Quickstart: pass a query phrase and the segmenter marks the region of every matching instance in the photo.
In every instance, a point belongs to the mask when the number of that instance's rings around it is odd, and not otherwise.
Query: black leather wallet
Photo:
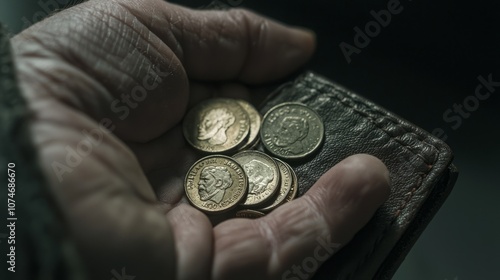
[[[453,156],[452,152],[446,144],[429,133],[367,100],[313,73],[306,73],[295,80],[282,86],[267,99],[261,108],[263,114],[273,106],[283,102],[300,102],[312,108],[322,117],[325,128],[325,142],[317,153],[305,161],[298,163],[291,162],[299,181],[299,195],[304,194],[324,172],[343,159],[353,154],[364,153],[376,156],[386,164],[390,172],[391,182],[391,196],[377,211],[373,218],[354,238],[350,243],[322,265],[313,279],[390,279],[419,236],[448,196],[456,180],[458,173],[452,162]]]
[[[343,159],[353,154],[364,153],[374,155],[383,161],[390,171],[391,183],[391,196],[378,210],[370,221],[354,238],[351,242],[321,266],[313,279],[391,279],[399,266],[418,238],[450,193],[458,175],[458,171],[452,163],[453,153],[445,143],[429,133],[366,99],[332,82],[313,73],[306,73],[295,80],[282,86],[267,98],[260,109],[263,115],[273,106],[283,102],[301,102],[314,109],[322,117],[325,127],[325,139],[322,148],[306,161],[298,163],[290,162],[296,173],[299,181],[299,196],[305,193],[324,172]],[[203,9],[230,9],[232,1],[224,1],[214,0]],[[261,144],[259,149],[264,150]]]

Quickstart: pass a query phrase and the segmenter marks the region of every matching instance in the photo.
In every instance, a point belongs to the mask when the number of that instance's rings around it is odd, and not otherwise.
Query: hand
[[[388,195],[388,170],[378,159],[367,155],[357,155],[349,157],[324,174],[304,196],[280,207],[265,217],[256,220],[232,219],[213,227],[206,216],[189,205],[184,196],[183,179],[187,170],[198,156],[186,145],[180,127],[180,122],[189,106],[211,96],[216,91],[221,95],[249,98],[250,94],[244,85],[259,85],[284,77],[307,61],[315,48],[315,35],[303,30],[290,28],[241,9],[226,11],[195,11],[157,0],[112,0],[107,1],[90,1],[61,12],[26,30],[12,40],[20,86],[33,114],[30,127],[39,155],[40,162],[56,201],[92,279],[109,279],[113,277],[110,271],[125,268],[127,273],[141,279],[277,279],[294,276],[288,270],[313,253],[319,236],[343,247],[365,223]]]

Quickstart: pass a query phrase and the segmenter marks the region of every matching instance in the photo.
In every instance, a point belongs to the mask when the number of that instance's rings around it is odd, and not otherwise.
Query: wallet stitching
[[[380,242],[382,242],[383,238],[400,215],[405,209],[408,205],[411,200],[414,196],[415,192],[419,189],[423,181],[423,177],[427,176],[434,166],[436,159],[434,162],[430,163],[425,160],[425,157],[422,157],[424,162],[432,167],[425,172],[426,173],[419,176],[420,179],[418,184],[413,184],[412,188],[409,194],[401,206],[398,207],[393,216],[390,222],[384,229],[378,238],[373,243],[370,251],[366,253],[363,259],[356,264],[355,269],[348,274],[346,276],[344,279],[352,279],[354,272],[358,270],[368,259],[373,253]],[[369,112],[365,112],[353,106],[348,102],[343,100],[334,94],[331,94],[332,97],[336,99],[344,105],[349,108],[350,108],[359,115],[368,120],[376,127],[380,130],[387,134],[392,140],[396,142],[402,147],[406,148],[408,152],[412,153],[416,156],[420,156],[420,154],[416,153],[411,149],[409,147],[415,148],[415,146],[406,144],[395,138],[398,136],[393,136],[388,133],[385,129],[375,122],[377,116],[371,116]],[[405,133],[412,132],[414,131],[410,131],[400,123],[396,123],[390,120],[394,124],[401,125]],[[377,110],[375,112],[379,113],[379,116],[385,116]],[[419,142],[424,140],[422,138],[418,137]],[[350,96],[346,97],[354,101]],[[430,144],[432,146],[438,150],[434,145]],[[400,136],[405,134],[401,134]],[[420,135],[414,134],[418,136]]]
[[[421,157],[425,163],[429,166],[429,169],[419,175],[417,184],[414,184],[408,196],[400,207],[399,207],[388,225],[384,227],[381,235],[375,241],[371,247],[370,251],[366,253],[363,259],[356,264],[355,270],[346,275],[345,279],[351,279],[355,271],[364,264],[369,257],[373,254],[374,250],[382,240],[385,235],[403,211],[408,205],[415,193],[421,186],[424,180],[432,170],[439,158],[440,149],[431,143],[425,142],[427,144],[435,148],[437,155],[433,162],[429,163],[423,155],[416,153],[410,148],[419,148],[414,145],[410,145],[402,142],[395,138],[411,132],[419,142],[424,142],[427,138],[422,136],[407,128],[407,125],[398,120],[394,121],[390,116],[387,120],[403,129],[405,133],[393,136],[382,127],[375,121],[377,117],[386,117],[389,115],[381,111],[375,104],[373,107],[369,107],[363,100],[358,100],[351,93],[331,84],[320,83],[328,87],[333,88],[333,92],[326,92],[324,88],[315,88],[303,83],[303,85],[307,88],[316,90],[325,95],[333,97],[345,106],[352,109],[352,110],[365,119],[369,120],[377,128],[387,134],[390,138],[408,151],[416,156]],[[368,108],[370,110],[362,111],[354,106],[349,101],[351,101],[356,104],[361,105],[364,109]],[[339,97],[340,94],[344,98]]]
[[[351,108],[354,111],[360,115],[364,118],[367,119],[375,126],[380,130],[387,134],[392,140],[396,142],[401,146],[407,148],[411,147],[412,148],[419,148],[415,146],[407,144],[403,142],[396,138],[396,137],[404,135],[406,133],[411,133],[416,136],[419,141],[423,143],[426,138],[414,133],[414,131],[406,129],[405,124],[399,122],[395,122],[389,118],[387,119],[394,124],[398,125],[403,128],[405,133],[395,136],[393,136],[388,132],[381,126],[374,121],[377,116],[373,117],[367,112],[358,109],[347,102],[342,100],[342,99],[335,95],[328,94],[336,99],[347,107]],[[432,169],[438,158],[438,157],[432,162],[428,162],[420,153],[416,153],[410,149],[406,149],[411,153],[422,158],[425,163],[431,167],[424,173],[429,173]],[[424,143],[433,147],[439,152],[439,148],[434,145],[430,143]],[[386,115],[382,115],[377,109],[378,117],[388,116]],[[350,100],[355,101],[351,96],[347,96]]]

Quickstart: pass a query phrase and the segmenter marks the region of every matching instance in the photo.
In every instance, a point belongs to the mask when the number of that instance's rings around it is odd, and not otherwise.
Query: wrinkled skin
[[[290,28],[245,10],[217,11],[195,11],[157,0],[112,0],[108,1],[90,1],[58,13],[26,30],[12,39],[20,86],[32,112],[30,126],[43,170],[59,208],[92,279],[110,279],[112,268],[120,272],[122,267],[137,279],[281,279],[284,272],[314,253],[320,235],[343,247],[365,223],[388,195],[388,170],[378,159],[367,155],[354,155],[339,163],[322,176],[304,196],[280,207],[269,215],[256,220],[232,219],[213,227],[206,216],[189,205],[184,196],[182,183],[186,170],[199,157],[185,143],[180,127],[181,121],[189,106],[213,95],[216,89],[218,95],[248,98],[251,94],[244,85],[256,86],[284,77],[305,63],[315,50],[315,38],[311,32]],[[101,121],[113,131],[99,134],[92,143],[82,132],[98,129]],[[132,88],[147,88],[145,98],[131,99]],[[67,162],[68,152],[79,148],[85,155]]]

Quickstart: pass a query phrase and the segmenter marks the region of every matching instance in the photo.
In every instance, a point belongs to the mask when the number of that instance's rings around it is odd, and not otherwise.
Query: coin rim
[[[272,204],[267,207],[256,209],[265,213],[268,213],[272,211],[280,206],[284,204],[294,185],[294,176],[296,176],[294,172],[290,166],[282,160],[275,158],[273,159],[278,162],[277,163],[277,164],[281,163],[289,170],[290,178],[290,187],[288,191],[283,197],[281,201],[280,201],[276,204],[274,203],[278,200],[273,201]],[[281,182],[283,182],[283,177],[281,177]],[[279,193],[278,196],[279,198]]]
[[[235,99],[244,110],[246,111],[249,118],[249,131],[246,142],[239,148],[239,151],[243,151],[249,149],[251,149],[257,143],[259,138],[260,138],[260,129],[262,125],[262,122],[263,118],[259,111],[249,102],[245,100],[241,99]],[[251,116],[249,115],[253,114],[254,112],[258,117],[258,124],[257,131],[258,131],[253,139],[251,138],[252,130],[252,125]],[[251,111],[247,110],[245,106],[241,105],[241,103],[244,103],[248,105],[251,109]]]
[[[257,219],[265,216],[266,214],[258,210],[250,209],[241,209],[243,210],[238,210],[234,215],[235,218],[250,219]],[[236,215],[241,212],[252,212],[250,213],[261,215],[258,217],[253,218],[241,217],[237,217]]]
[[[284,162],[289,168],[292,172],[290,173],[292,173],[293,185],[291,186],[295,187],[291,190],[290,189],[289,195],[291,192],[291,195],[290,196],[288,195],[286,196],[284,201],[283,204],[287,203],[294,200],[298,195],[298,189],[299,187],[298,178],[293,168],[288,163]],[[290,199],[291,200],[288,200],[286,199],[290,197]]]

